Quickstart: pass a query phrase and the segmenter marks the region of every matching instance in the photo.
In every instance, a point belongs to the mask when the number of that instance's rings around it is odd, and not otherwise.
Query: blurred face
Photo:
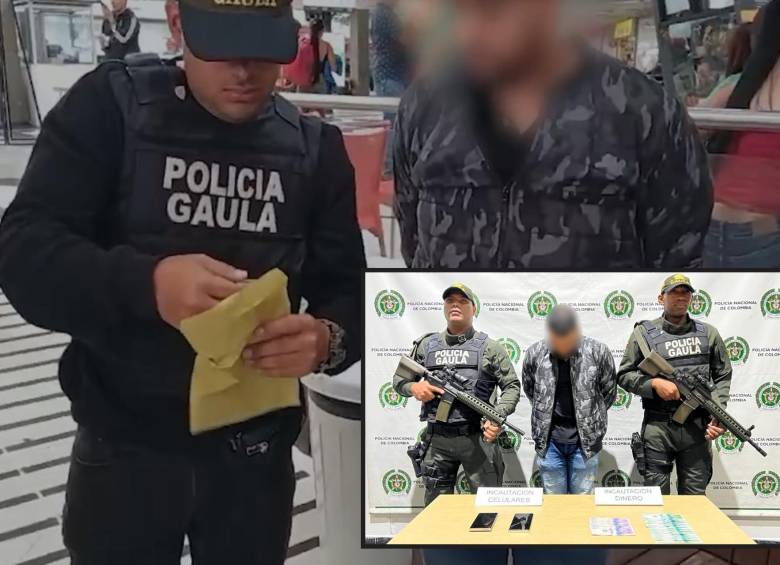
[[[111,0],[111,2],[112,8],[114,12],[120,12],[124,10],[126,8],[127,4],[127,0]]]
[[[455,7],[455,38],[460,49],[462,59],[471,75],[480,82],[491,83],[521,74],[528,68],[557,34],[557,22],[559,7],[557,0],[452,0]]]
[[[664,306],[664,313],[668,316],[677,318],[686,316],[692,297],[692,292],[686,287],[681,286],[673,289],[666,293],[659,296],[659,302]]]
[[[449,328],[457,330],[465,330],[471,327],[475,312],[475,307],[466,296],[458,293],[453,293],[445,299],[444,306],[444,312]]]
[[[197,57],[186,47],[186,36],[183,51],[184,67],[190,89],[199,103],[217,118],[230,123],[242,123],[255,119],[262,110],[274,88],[280,69],[280,64],[259,60],[243,60],[205,61]],[[166,7],[168,22],[174,39],[182,38],[182,33],[178,5],[174,2],[167,2]]]
[[[552,351],[559,357],[564,358],[564,359],[569,357],[576,351],[581,335],[579,328],[578,328],[564,335],[559,335],[548,330],[548,341]]]

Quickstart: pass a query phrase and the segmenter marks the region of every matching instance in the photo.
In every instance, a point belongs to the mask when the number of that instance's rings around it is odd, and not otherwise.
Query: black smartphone
[[[491,531],[494,523],[498,513],[479,513],[471,525],[470,531],[475,532],[486,532]]]
[[[533,518],[533,514],[519,513],[515,514],[510,525],[509,532],[524,532],[530,530],[531,525]]]

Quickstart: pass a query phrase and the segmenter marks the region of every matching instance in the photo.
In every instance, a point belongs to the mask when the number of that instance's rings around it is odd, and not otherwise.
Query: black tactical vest
[[[427,342],[424,365],[429,371],[449,367],[455,369],[460,375],[470,380],[465,390],[486,402],[490,401],[493,390],[478,386],[482,371],[482,360],[487,343],[488,335],[482,332],[478,332],[472,338],[451,346],[446,341],[441,333],[433,334]],[[448,423],[459,424],[470,422],[479,422],[481,416],[459,403],[455,402],[450,413]],[[422,405],[421,420],[431,422],[435,421],[435,415],[440,399],[436,399]]]
[[[290,295],[294,309],[299,299],[296,289],[296,275],[300,273],[306,253],[306,231],[315,210],[312,178],[317,164],[321,127],[319,120],[301,116],[293,105],[275,94],[260,117],[251,123],[229,124],[218,120],[201,107],[187,89],[183,70],[156,60],[146,60],[130,65],[111,62],[116,68],[110,73],[112,89],[125,121],[125,148],[121,179],[120,203],[112,223],[114,229],[112,245],[127,244],[147,254],[166,256],[202,252],[246,271],[254,278],[277,266],[290,277]]]
[[[699,374],[710,380],[710,347],[706,327],[698,321],[693,321],[694,327],[693,331],[686,334],[678,335],[668,333],[656,327],[650,321],[642,321],[648,340],[648,345],[674,367]],[[672,412],[680,405],[681,401],[665,401],[656,398],[652,399],[643,399],[643,406],[650,409]]]

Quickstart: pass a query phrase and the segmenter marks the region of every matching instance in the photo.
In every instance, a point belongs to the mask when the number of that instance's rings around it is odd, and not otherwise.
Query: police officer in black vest
[[[729,397],[732,369],[723,341],[717,329],[710,325],[690,317],[688,311],[694,290],[690,279],[680,273],[667,278],[662,285],[659,301],[663,306],[663,315],[654,321],[641,321],[642,344],[632,333],[618,372],[618,383],[622,388],[641,397],[645,413],[641,435],[645,461],[644,484],[650,486],[660,486],[664,494],[671,494],[670,474],[676,464],[679,494],[704,495],[712,475],[711,442],[724,433],[725,429],[702,409],[693,411],[683,425],[673,421],[673,415],[681,404],[680,392],[674,382],[661,378],[651,378],[638,368],[645,357],[645,352],[655,351],[680,370],[697,373],[714,387],[713,395],[725,409]]]
[[[245,362],[272,376],[300,377],[316,370],[336,374],[359,358],[359,302],[364,255],[356,217],[353,173],[338,129],[300,114],[292,104],[271,93],[280,67],[297,55],[297,27],[289,0],[224,1],[214,0],[169,0],[165,8],[173,37],[184,43],[183,68],[154,59],[105,63],[81,79],[46,117],[17,195],[0,225],[0,285],[15,308],[33,324],[73,336],[60,364],[59,377],[78,425],[67,487],[63,530],[66,545],[76,565],[150,565],[179,563],[186,534],[194,564],[278,564],[284,562],[290,533],[295,477],[290,450],[300,430],[301,410],[276,408],[263,417],[193,437],[188,426],[188,396],[194,353],[177,328],[183,319],[206,310],[241,289],[246,281],[278,267],[288,275],[293,314],[260,327],[244,353]],[[308,312],[299,313],[303,297]]]

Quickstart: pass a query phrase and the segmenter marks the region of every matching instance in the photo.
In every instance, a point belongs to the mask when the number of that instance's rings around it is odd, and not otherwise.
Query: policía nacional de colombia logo
[[[773,289],[766,292],[761,299],[761,310],[764,317],[773,318],[780,318],[780,289]]]
[[[742,451],[744,446],[743,442],[736,437],[733,433],[727,431],[715,441],[715,446],[719,453],[728,455],[729,454],[736,454]]]
[[[767,498],[780,495],[780,476],[776,473],[769,470],[764,470],[755,475],[752,481],[752,489],[756,497]]]
[[[465,471],[460,471],[457,476],[455,487],[455,492],[458,494],[472,494],[470,484],[467,478]]]
[[[534,470],[531,476],[530,485],[533,488],[543,488],[543,482],[541,476],[540,470]]]
[[[518,434],[511,430],[505,430],[497,437],[497,443],[502,452],[507,453],[512,453],[518,451],[522,440]]]
[[[727,355],[732,365],[742,365],[746,363],[750,354],[750,347],[747,341],[741,337],[736,336],[727,338],[724,342]]]
[[[695,318],[705,318],[709,316],[711,311],[713,302],[711,296],[706,291],[699,289],[692,296],[691,302],[688,310],[690,315]]]
[[[376,295],[374,303],[377,314],[380,318],[393,319],[402,317],[405,310],[405,302],[403,296],[398,292],[394,290],[383,290]]]
[[[756,403],[759,409],[766,410],[776,410],[780,409],[780,384],[773,382],[768,382],[761,385],[756,392]]]
[[[611,470],[604,474],[601,482],[603,487],[618,487],[622,488],[631,486],[631,479],[628,474],[620,470]]]
[[[553,308],[557,305],[557,301],[554,295],[546,291],[539,291],[532,294],[528,301],[528,313],[532,319],[546,319],[550,314]]]
[[[410,475],[402,470],[396,469],[390,469],[383,477],[382,482],[385,493],[391,495],[401,496],[409,493],[411,489],[412,483]]]
[[[617,392],[615,400],[612,405],[611,409],[618,411],[623,411],[628,410],[631,404],[633,397],[633,395],[622,388],[617,386]]]
[[[385,383],[380,387],[379,394],[379,400],[382,407],[386,409],[397,410],[406,407],[408,400],[409,399],[399,394],[393,387],[392,383]]]
[[[635,302],[632,296],[624,290],[616,290],[609,294],[604,301],[604,311],[608,319],[629,319],[633,315]]]
[[[506,338],[501,338],[497,341],[503,345],[512,364],[516,364],[520,361],[522,354],[522,349],[518,343],[513,339],[504,337]]]

